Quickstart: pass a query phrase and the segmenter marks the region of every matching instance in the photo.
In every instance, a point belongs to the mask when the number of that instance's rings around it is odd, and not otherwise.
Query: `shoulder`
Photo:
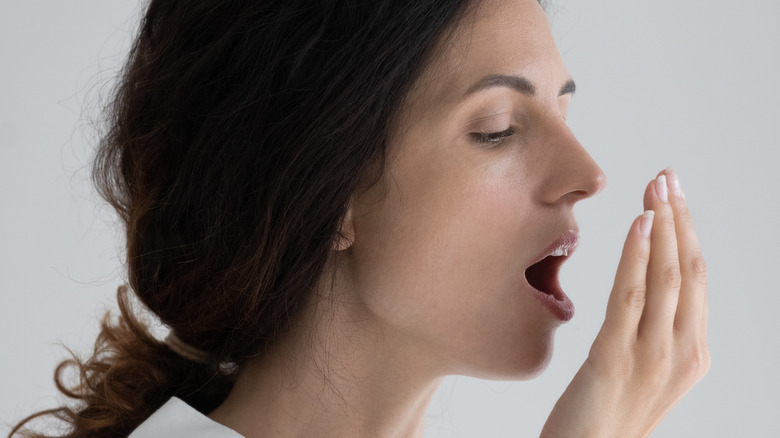
[[[177,397],[172,397],[128,436],[129,438],[245,438],[231,429],[210,419]]]

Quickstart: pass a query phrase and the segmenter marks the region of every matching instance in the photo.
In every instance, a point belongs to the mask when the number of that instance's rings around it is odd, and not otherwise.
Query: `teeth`
[[[558,248],[549,255],[552,256],[568,256],[568,249],[566,248]]]

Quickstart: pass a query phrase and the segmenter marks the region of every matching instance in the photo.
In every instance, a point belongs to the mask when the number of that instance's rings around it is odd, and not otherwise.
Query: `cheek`
[[[356,225],[357,240],[354,250],[358,288],[361,298],[372,314],[411,338],[422,339],[448,349],[448,355],[460,349],[474,351],[475,346],[485,344],[485,338],[506,338],[506,334],[523,330],[522,306],[519,302],[522,246],[530,237],[527,227],[528,188],[523,185],[522,178],[511,170],[518,168],[505,161],[474,167],[474,160],[466,160],[471,168],[452,161],[438,161],[441,165],[418,172],[394,175],[395,184],[379,208],[364,216]],[[499,309],[515,308],[502,314]]]

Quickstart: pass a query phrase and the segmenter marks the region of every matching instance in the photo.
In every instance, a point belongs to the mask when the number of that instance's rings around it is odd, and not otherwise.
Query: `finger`
[[[630,345],[636,341],[638,324],[644,308],[646,292],[646,277],[650,251],[650,240],[648,236],[651,232],[654,212],[648,211],[636,218],[629,230],[618,267],[613,287],[608,302],[605,323],[605,335],[623,345]]]
[[[645,210],[651,209],[655,211],[653,230],[651,237],[651,251],[647,274],[647,297],[643,315],[640,321],[638,337],[642,338],[646,336],[654,340],[655,345],[664,342],[671,343],[681,281],[674,216],[672,208],[668,201],[668,188],[665,175],[661,175],[648,185],[645,194]]]
[[[674,324],[675,330],[687,335],[698,337],[701,333],[706,305],[707,285],[707,269],[700,248],[698,238],[695,232],[690,213],[685,199],[681,197],[679,178],[672,168],[664,170],[670,191],[669,201],[674,213],[682,282]]]

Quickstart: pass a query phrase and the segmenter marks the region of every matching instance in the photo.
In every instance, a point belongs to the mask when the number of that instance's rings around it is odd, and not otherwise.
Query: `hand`
[[[668,168],[646,187],[644,198],[644,208],[655,211],[650,238],[641,234],[642,216],[636,219],[629,230],[608,303],[605,321],[592,346],[587,359],[555,406],[542,431],[542,438],[605,437],[647,437],[671,409],[710,369],[710,357],[706,342],[707,322],[707,283],[706,268],[685,200],[680,194],[677,176]],[[669,202],[662,200],[665,192]]]

